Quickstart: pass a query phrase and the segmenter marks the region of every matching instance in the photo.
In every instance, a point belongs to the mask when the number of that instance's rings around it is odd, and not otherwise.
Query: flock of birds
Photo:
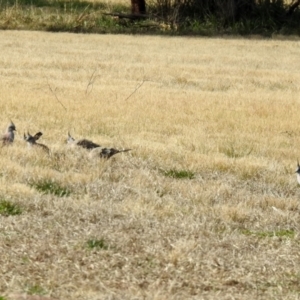
[[[120,150],[113,148],[105,148],[89,140],[85,139],[75,140],[68,132],[67,144],[73,147],[81,147],[90,150],[90,157],[97,157],[104,158],[108,159],[117,153],[130,151],[132,149],[126,149]],[[43,135],[41,131],[32,136],[28,131],[26,136],[24,132],[24,139],[30,147],[39,148],[50,154],[50,149],[46,145],[36,142]],[[15,134],[16,128],[15,124],[11,121],[7,128],[5,132],[0,139],[3,146],[7,145],[11,145],[14,141]]]
[[[113,148],[105,148],[96,143],[86,139],[77,140],[72,137],[68,131],[67,145],[68,144],[73,147],[81,147],[90,150],[90,157],[97,157],[104,158],[108,159],[117,153],[130,151],[132,149],[126,149],[120,150]],[[28,131],[26,136],[24,132],[24,139],[30,147],[34,147],[43,149],[45,151],[49,154],[51,150],[45,145],[37,142],[42,135],[42,132],[38,132],[33,137]],[[14,131],[16,131],[16,125],[11,121],[7,128],[5,133],[1,136],[2,145],[9,145],[13,143],[14,139]],[[300,184],[300,165],[298,160],[297,165],[297,171],[296,169],[297,179],[298,183]]]

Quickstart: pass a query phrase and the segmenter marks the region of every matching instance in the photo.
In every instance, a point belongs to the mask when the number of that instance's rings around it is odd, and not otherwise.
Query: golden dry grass
[[[299,114],[300,50],[299,41],[144,37],[139,36],[83,35],[0,31],[1,67],[0,127],[4,130],[11,117],[18,129],[14,146],[0,149],[0,199],[20,206],[23,214],[0,217],[0,296],[18,293],[39,294],[61,299],[299,299],[299,245],[300,191],[294,173],[299,152],[300,132]],[[69,129],[76,138],[88,138],[105,146],[132,148],[132,152],[119,154],[109,161],[90,160],[85,149],[69,149],[64,143]],[[40,151],[30,151],[23,140],[23,132],[28,130],[32,133],[43,131],[41,141],[52,149],[51,157]],[[52,180],[70,191],[69,196],[62,197],[37,191],[31,183]],[[192,172],[193,179],[168,177],[172,170]]]

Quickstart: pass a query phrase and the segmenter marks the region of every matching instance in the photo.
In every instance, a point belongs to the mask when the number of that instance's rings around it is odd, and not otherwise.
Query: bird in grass
[[[300,185],[300,165],[298,160],[297,162],[297,169],[295,173],[297,173],[297,181]]]
[[[93,142],[89,140],[85,139],[76,140],[71,136],[69,132],[68,133],[67,144],[74,147],[74,146],[78,146],[89,150],[92,149],[96,148],[101,147],[100,145]]]
[[[67,144],[74,147],[79,146],[86,149],[91,150],[90,154],[88,155],[92,158],[99,157],[108,159],[114,155],[118,153],[130,151],[132,149],[126,149],[120,150],[113,148],[105,148],[89,140],[85,139],[77,140],[72,137],[68,131],[68,135]]]
[[[14,131],[16,131],[16,128],[13,122],[11,121],[7,128],[5,133],[3,134],[1,138],[2,143],[3,147],[5,145],[9,145],[13,143],[14,139]]]
[[[113,148],[109,148],[99,147],[92,150],[89,155],[92,158],[98,157],[101,158],[108,159],[114,155],[123,152],[127,152],[131,150],[132,149],[124,149],[120,150]]]
[[[38,148],[43,150],[47,152],[48,154],[50,151],[50,150],[46,145],[39,143],[35,142],[43,135],[42,132],[40,132],[36,133],[33,137],[29,132],[27,132],[27,136],[24,132],[24,140],[27,142],[28,146]]]

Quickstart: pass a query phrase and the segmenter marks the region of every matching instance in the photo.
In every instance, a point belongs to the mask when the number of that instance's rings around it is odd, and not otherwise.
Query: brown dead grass
[[[299,292],[299,190],[293,173],[299,153],[300,132],[299,115],[300,50],[298,41],[145,37],[136,36],[82,35],[0,31],[0,91],[1,128],[5,128],[11,117],[18,129],[14,146],[1,149],[0,166],[0,198],[19,205],[23,210],[22,214],[0,218],[0,295],[24,293],[65,299],[297,299]],[[134,149],[107,161],[90,160],[84,150],[67,148],[64,143],[68,130],[77,138],[86,137],[102,145]],[[52,180],[72,191],[68,197],[42,194],[32,187],[31,182]],[[28,150],[21,136],[28,130],[32,133],[43,131],[41,142],[51,147],[52,155]],[[167,170],[189,171],[195,174],[193,179],[180,179],[164,176]],[[88,249],[87,242],[94,240],[102,241],[105,246]]]

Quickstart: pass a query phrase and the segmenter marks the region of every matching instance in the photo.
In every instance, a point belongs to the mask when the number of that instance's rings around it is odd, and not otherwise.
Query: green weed
[[[11,201],[4,200],[0,200],[0,215],[7,216],[14,215],[18,215],[22,213],[22,210],[20,206],[16,204],[9,202]]]
[[[45,295],[46,293],[46,291],[40,286],[36,284],[35,285],[31,285],[27,287],[26,292],[31,295]]]
[[[105,239],[96,240],[98,239],[92,239],[87,241],[87,247],[90,249],[100,249],[107,250],[108,248],[108,246],[104,240]]]
[[[47,194],[52,194],[59,197],[68,197],[71,193],[71,191],[66,187],[62,186],[57,182],[50,180],[44,179],[46,180],[41,180],[37,182],[34,182],[30,183],[30,186],[34,188],[40,192],[40,193]]]
[[[245,229],[240,232],[245,235],[252,235],[263,238],[268,237],[282,237],[293,238],[295,234],[294,230],[287,230],[269,231],[265,231],[267,232],[260,231],[256,232]]]
[[[166,175],[164,176],[178,179],[193,179],[195,176],[196,175],[192,172],[188,170],[178,170],[172,169],[170,170],[166,170],[162,171],[163,175]]]

